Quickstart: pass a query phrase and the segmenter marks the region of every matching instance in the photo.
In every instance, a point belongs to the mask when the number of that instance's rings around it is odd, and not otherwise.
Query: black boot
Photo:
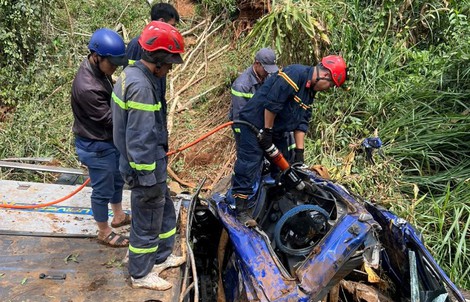
[[[247,207],[247,203],[248,201],[246,199],[238,198],[239,197],[235,198],[236,204],[237,218],[241,223],[247,227],[251,228],[257,226],[257,222],[252,218]]]

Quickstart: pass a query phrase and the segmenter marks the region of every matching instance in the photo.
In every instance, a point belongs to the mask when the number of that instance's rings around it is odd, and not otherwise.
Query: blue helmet
[[[94,32],[90,40],[88,47],[90,51],[94,51],[99,55],[103,57],[107,57],[112,64],[120,66],[127,64],[128,60],[126,56],[125,49],[125,44],[123,40],[120,35],[116,32],[110,29],[106,28],[100,28]]]

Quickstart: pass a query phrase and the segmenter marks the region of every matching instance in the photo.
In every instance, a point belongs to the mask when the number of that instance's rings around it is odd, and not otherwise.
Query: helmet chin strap
[[[317,64],[316,67],[316,72],[317,78],[316,76],[315,85],[318,81],[323,80],[325,80],[331,82],[333,82],[332,78],[322,77],[320,77],[320,71],[319,64]]]
[[[321,80],[331,80],[329,79],[324,77],[320,77],[319,75],[320,73],[320,69],[318,64],[317,66],[316,64],[315,69],[316,78],[312,84],[312,81],[310,80],[308,80],[306,84],[306,88],[310,89],[311,88],[313,89],[316,83]]]

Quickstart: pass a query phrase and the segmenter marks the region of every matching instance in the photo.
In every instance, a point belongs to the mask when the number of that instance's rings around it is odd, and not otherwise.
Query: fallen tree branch
[[[194,79],[206,64],[206,62],[205,61],[193,75],[189,81],[177,92],[176,91],[175,97],[172,101],[172,102],[168,115],[167,123],[168,125],[167,130],[168,128],[168,132],[170,135],[173,127],[173,122],[174,112],[176,111],[176,107],[179,101],[181,93],[204,78],[206,75],[194,81],[193,82]]]
[[[223,24],[219,25],[219,26],[208,34],[206,34],[211,28],[213,24],[217,21],[220,16],[217,16],[212,22],[204,31],[202,37],[199,41],[198,45],[192,50],[184,60],[186,61],[180,71],[184,71],[191,60],[192,57],[203,44],[205,42],[206,42],[209,37],[221,27],[225,24]]]
[[[214,59],[218,57],[218,55],[224,51],[228,48],[229,48],[229,45],[225,45],[225,46],[221,48],[217,51],[208,56],[209,61],[213,61]]]
[[[228,168],[230,165],[230,164],[234,162],[236,154],[235,154],[232,149],[231,154],[232,154],[229,159],[229,160],[226,161],[222,169],[221,168],[218,174],[217,174],[212,183],[209,187],[208,189],[211,190],[213,189],[214,185],[218,183],[221,178],[225,175],[226,175]]]
[[[174,180],[180,184],[190,188],[195,188],[196,186],[197,185],[191,182],[187,182],[178,177],[178,175],[169,167],[167,167],[167,171],[169,176]]]
[[[190,34],[203,25],[207,22],[207,19],[204,20],[195,26],[188,30],[180,34],[183,36],[186,36]]]

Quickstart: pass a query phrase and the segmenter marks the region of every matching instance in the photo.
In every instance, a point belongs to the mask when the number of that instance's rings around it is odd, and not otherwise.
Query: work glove
[[[295,148],[294,151],[295,152],[294,159],[294,163],[304,163],[304,149]]]
[[[259,138],[259,143],[262,149],[265,150],[269,149],[272,146],[273,142],[273,130],[270,128],[264,128],[264,129],[260,131],[258,138]]]
[[[290,168],[284,172],[283,171],[286,188],[295,188],[298,190],[302,190],[305,186],[305,185],[302,180],[292,168]]]

